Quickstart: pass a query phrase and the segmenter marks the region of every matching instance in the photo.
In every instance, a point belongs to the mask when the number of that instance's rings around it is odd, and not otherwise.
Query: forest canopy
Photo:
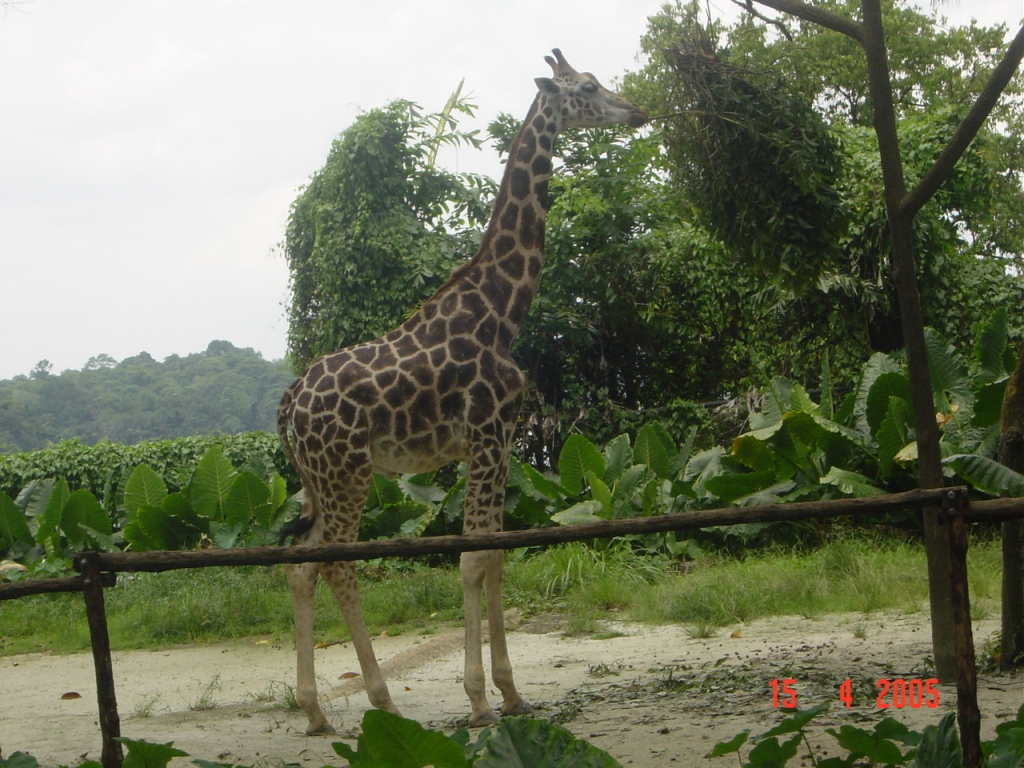
[[[106,354],[92,357],[82,370],[67,370],[54,375],[47,360],[41,361],[29,375],[0,381],[0,452],[33,451],[72,437],[90,446],[100,440],[131,444],[145,440],[272,429],[277,405],[292,377],[285,362],[265,360],[251,348],[238,348],[226,341],[212,341],[205,351],[185,356],[171,355],[161,363],[145,352],[118,362]]]

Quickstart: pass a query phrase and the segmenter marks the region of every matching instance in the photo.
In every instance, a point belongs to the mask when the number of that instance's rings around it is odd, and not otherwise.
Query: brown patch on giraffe
[[[507,310],[507,306],[513,289],[512,283],[503,277],[496,274],[493,280],[483,285],[481,290],[485,297],[490,301],[492,308],[496,315],[500,316],[504,316]]]
[[[382,391],[393,384],[398,375],[398,371],[392,368],[384,370],[376,374],[374,378],[375,383]]]
[[[533,132],[526,132],[521,136],[520,145],[517,154],[518,161],[525,164],[529,162],[536,152],[537,145],[535,136]]]
[[[518,281],[522,279],[525,272],[525,258],[520,251],[514,250],[505,258],[500,261],[499,265],[513,280]]]
[[[455,391],[442,397],[440,401],[440,410],[442,419],[449,422],[461,416],[465,406],[465,394],[461,391]]]
[[[475,337],[483,346],[488,347],[493,345],[497,331],[497,321],[492,317],[486,317],[479,325],[476,332]]]
[[[512,170],[510,180],[510,192],[513,197],[522,200],[526,198],[530,193],[531,181],[529,172],[525,168],[517,167]]]
[[[457,363],[463,363],[474,359],[479,353],[481,348],[477,343],[470,338],[462,337],[452,339],[449,345],[449,352],[453,360]]]
[[[515,203],[509,202],[501,216],[499,223],[502,229],[510,231],[515,231],[518,222],[519,206]]]
[[[532,205],[528,205],[523,208],[521,219],[520,243],[523,248],[527,250],[536,250],[538,247],[538,228],[542,231],[544,226],[543,217],[538,217]]]
[[[534,174],[538,176],[545,175],[549,175],[551,172],[551,161],[546,155],[539,155],[533,159],[531,168]]]
[[[378,371],[397,365],[398,359],[389,347],[381,345],[376,351],[376,356],[370,364],[371,370]]]

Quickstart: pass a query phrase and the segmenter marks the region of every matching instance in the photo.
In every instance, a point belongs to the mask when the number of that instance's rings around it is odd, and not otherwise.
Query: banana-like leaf
[[[1006,373],[1004,366],[1004,352],[1007,346],[1008,336],[1007,330],[1008,320],[1008,309],[1004,306],[996,309],[986,322],[982,325],[976,339],[974,347],[974,356],[982,371],[982,376],[978,376],[981,383],[989,383],[998,379]]]
[[[605,465],[605,472],[602,479],[609,485],[613,485],[632,462],[633,458],[629,435],[624,433],[614,438],[606,444],[603,453],[603,457]]]
[[[576,768],[622,768],[620,764],[604,751],[581,739],[577,739],[568,731],[543,720],[521,716],[510,718],[503,718],[497,726],[474,763],[475,768],[504,768],[508,766],[527,766],[531,768],[556,768],[560,766],[572,766]]]
[[[79,489],[70,495],[61,512],[61,528],[69,544],[77,549],[83,545],[85,533],[79,525],[84,525],[107,535],[111,534],[111,523],[109,517],[93,494],[88,489]]]
[[[212,520],[224,521],[224,505],[237,472],[218,446],[211,446],[199,461],[190,484],[188,496],[193,508],[200,514]]]
[[[668,479],[671,474],[670,456],[656,429],[650,425],[646,425],[638,431],[634,442],[633,455],[634,461],[638,464],[646,464],[659,478]]]
[[[998,423],[1000,419],[1007,381],[1007,379],[984,385],[978,392],[974,406],[974,412],[970,425],[984,429]]]
[[[879,469],[882,477],[888,477],[895,463],[896,457],[908,442],[908,422],[911,412],[909,403],[901,397],[890,397],[888,410],[881,422],[876,433]]]
[[[525,463],[521,466],[533,488],[538,492],[549,499],[556,500],[571,494],[557,482],[544,476],[530,465]]]
[[[240,524],[246,526],[253,520],[264,522],[268,519],[272,510],[270,502],[271,490],[263,480],[251,471],[247,470],[236,474],[223,503],[224,520],[230,525]]]
[[[593,499],[601,504],[601,509],[600,516],[606,518],[611,518],[614,514],[614,507],[611,491],[602,479],[592,472],[587,472],[587,479],[591,495]]]
[[[852,415],[854,428],[864,434],[870,434],[870,427],[867,420],[867,397],[871,387],[879,376],[885,373],[899,371],[899,365],[887,355],[879,352],[872,355],[863,367],[854,397]]]
[[[1005,494],[1015,497],[1024,495],[1024,476],[991,459],[973,454],[957,454],[944,459],[943,463],[952,467],[961,478],[980,490],[993,495]]]
[[[11,547],[18,542],[30,546],[35,543],[23,512],[6,494],[0,492],[0,544],[4,550]]]
[[[398,503],[404,499],[404,495],[398,483],[394,480],[388,479],[378,473],[374,473],[371,478],[368,498],[365,506],[366,510],[385,507],[390,504]]]
[[[889,372],[879,375],[869,390],[866,400],[866,418],[872,435],[876,434],[890,407],[890,397],[901,398],[907,402],[911,403],[911,394],[909,380],[906,375],[901,372]]]
[[[571,525],[588,522],[596,522],[602,519],[596,514],[602,510],[602,506],[599,501],[590,500],[577,503],[551,516],[551,520],[560,525]]]
[[[846,470],[833,466],[826,475],[820,478],[821,484],[828,484],[836,486],[842,492],[857,498],[880,495],[884,495],[885,491],[872,484],[870,479],[858,473]]]
[[[705,488],[711,493],[724,501],[731,503],[737,499],[763,490],[773,485],[776,481],[774,470],[741,474],[721,474],[707,479],[704,483]]]
[[[948,413],[952,410],[950,396],[959,403],[973,403],[973,397],[963,358],[938,332],[931,328],[925,328],[925,338],[935,406],[943,413]]]
[[[152,468],[145,464],[139,464],[132,472],[125,486],[123,504],[130,518],[134,515],[142,505],[159,506],[168,492],[165,482]]]
[[[564,443],[558,458],[558,469],[562,486],[573,496],[578,496],[582,490],[583,481],[588,472],[603,477],[605,470],[604,461],[599,451],[589,440],[581,435],[575,434],[569,436]]]

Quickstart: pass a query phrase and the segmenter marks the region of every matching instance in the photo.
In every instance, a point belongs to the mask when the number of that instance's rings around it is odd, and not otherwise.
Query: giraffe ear
[[[556,94],[560,92],[560,88],[552,79],[544,77],[535,78],[535,83],[540,91],[551,94]]]

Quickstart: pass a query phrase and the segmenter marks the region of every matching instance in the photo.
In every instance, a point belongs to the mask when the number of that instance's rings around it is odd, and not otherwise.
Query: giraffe
[[[552,77],[535,78],[539,91],[511,147],[491,218],[474,257],[454,270],[446,282],[403,324],[382,337],[318,358],[284,393],[276,420],[284,451],[301,481],[306,495],[300,517],[281,532],[304,544],[355,541],[373,471],[389,474],[427,472],[455,460],[467,462],[463,532],[500,531],[511,441],[528,381],[510,355],[510,347],[526,317],[542,267],[548,179],[552,169],[552,148],[563,128],[625,124],[637,128],[648,120],[644,112],[601,85],[592,74],[578,72],[553,48]],[[360,610],[353,563],[285,565],[293,602],[297,656],[296,699],[308,718],[308,734],[335,732],[319,706],[314,674],[313,595],[318,574],[329,584],[349,629],[372,706],[397,713],[378,666]],[[482,657],[481,596],[486,594],[492,678],[503,698],[502,714],[522,714],[532,710],[514,685],[505,634],[501,597],[504,551],[464,552],[460,564],[465,620],[465,689],[471,704],[470,726],[490,725],[499,719],[487,701]]]

